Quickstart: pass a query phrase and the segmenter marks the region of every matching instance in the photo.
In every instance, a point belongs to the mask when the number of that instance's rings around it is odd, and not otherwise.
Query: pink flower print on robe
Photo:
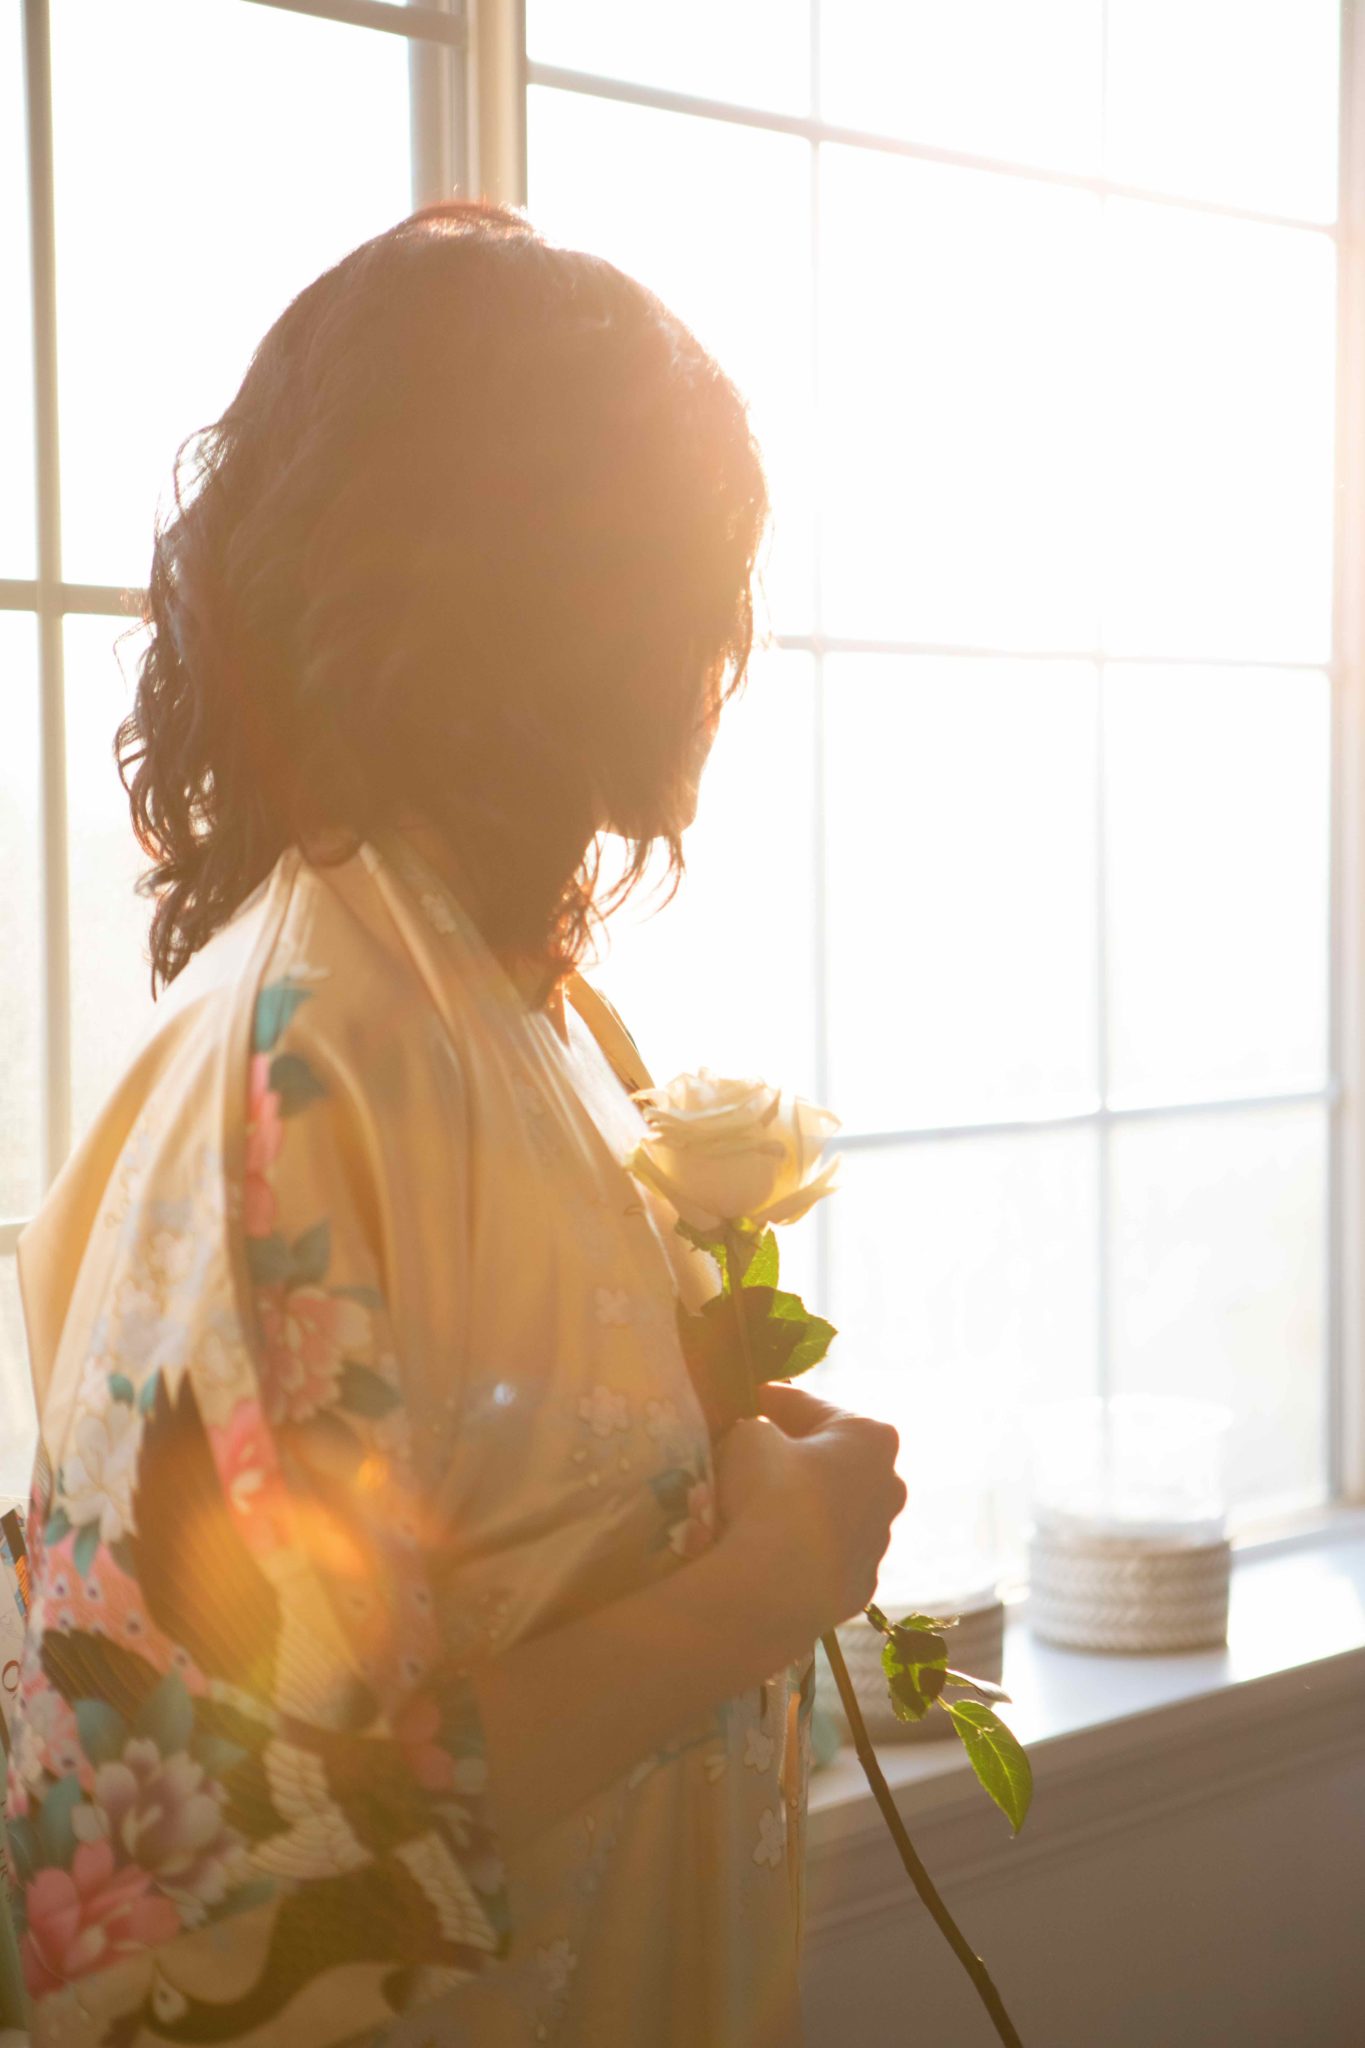
[[[291,1539],[290,1496],[278,1464],[274,1444],[259,1402],[245,1397],[237,1402],[226,1425],[210,1425],[208,1434],[216,1467],[242,1538],[257,1555],[288,1546]]]
[[[269,1176],[278,1158],[284,1140],[280,1095],[269,1086],[271,1060],[268,1054],[257,1054],[250,1060],[243,1199],[244,1232],[248,1238],[266,1238],[273,1230],[276,1217],[276,1202]]]
[[[185,1751],[164,1757],[154,1741],[135,1737],[126,1741],[121,1757],[98,1765],[90,1800],[72,1809],[72,1830],[82,1844],[97,1847],[110,1845],[181,1900],[205,1904],[221,1904],[231,1886],[250,1875],[243,1839],[222,1817],[227,1794]],[[197,1910],[186,1918],[199,1919]]]
[[[52,1867],[41,1869],[25,1890],[26,1928],[21,1949],[26,1987],[35,1999],[60,1988],[68,1982],[109,1966],[125,1955],[172,1940],[180,1931],[180,1917],[174,1904],[166,1897],[149,1895],[152,1881],[148,1872],[132,1864],[116,1871],[114,1849],[108,1841],[77,1845],[69,1871]]]
[[[404,1752],[406,1762],[419,1783],[428,1791],[440,1792],[452,1790],[456,1781],[455,1760],[440,1742],[440,1713],[437,1701],[431,1694],[418,1694],[405,1704],[396,1719],[394,1733]]]
[[[262,1340],[262,1393],[265,1418],[270,1425],[301,1422],[337,1402],[342,1367],[347,1357],[362,1359],[371,1346],[370,1313],[359,1303],[310,1285],[287,1290],[277,1286],[260,1289],[256,1297]]]

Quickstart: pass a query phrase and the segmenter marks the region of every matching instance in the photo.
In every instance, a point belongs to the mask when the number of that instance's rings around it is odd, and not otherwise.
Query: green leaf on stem
[[[989,1707],[974,1701],[944,1703],[974,1771],[984,1789],[1009,1820],[1017,1835],[1029,1810],[1033,1791],[1032,1770],[1026,1753],[1012,1733]]]
[[[882,1662],[894,1711],[899,1719],[909,1722],[921,1721],[943,1689],[946,1679],[946,1644],[939,1634],[916,1627],[893,1627],[883,1647]]]
[[[756,1413],[756,1387],[769,1381],[791,1379],[822,1359],[835,1333],[832,1325],[808,1314],[798,1296],[746,1279],[737,1295],[727,1291],[713,1296],[697,1314],[678,1307],[678,1330],[688,1368],[714,1438],[719,1438],[734,1420]],[[742,1312],[753,1371],[746,1361],[737,1325],[737,1315]]]
[[[717,1317],[689,1311],[680,1303],[677,1310],[677,1329],[687,1369],[702,1408],[711,1440],[718,1442],[735,1420],[756,1414],[753,1382],[739,1350],[733,1329],[726,1327],[731,1317],[728,1308],[724,1323]]]
[[[775,1298],[773,1289],[756,1286],[741,1288],[738,1296],[715,1296],[704,1305],[702,1315],[713,1322],[725,1340],[740,1349],[734,1323],[737,1307],[743,1314],[752,1354],[754,1380],[759,1383],[784,1375],[789,1357],[800,1339],[802,1329],[790,1319],[773,1316]]]
[[[718,1231],[707,1232],[695,1227],[679,1218],[675,1226],[676,1232],[696,1248],[709,1253],[719,1262],[724,1273],[725,1238]]]
[[[779,1294],[776,1298],[779,1303],[794,1303],[803,1318],[803,1327],[801,1337],[789,1357],[785,1375],[788,1379],[797,1377],[819,1363],[826,1355],[838,1330],[826,1319],[806,1314],[797,1296]],[[785,1315],[793,1312],[783,1307],[774,1312]]]
[[[724,1268],[724,1288],[728,1293],[733,1283],[733,1266],[739,1264],[741,1284],[746,1287],[776,1288],[779,1270],[779,1255],[775,1231],[769,1227],[755,1245],[751,1239],[736,1234],[732,1236]]]
[[[949,1682],[954,1685],[968,1687],[980,1694],[984,1698],[1003,1703],[1011,1703],[1011,1696],[998,1685],[993,1682],[982,1680],[948,1666],[946,1675]]]

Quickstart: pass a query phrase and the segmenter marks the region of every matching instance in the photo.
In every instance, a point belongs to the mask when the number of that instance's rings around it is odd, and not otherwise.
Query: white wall
[[[987,1962],[1028,2048],[1365,2048],[1365,1660],[1341,1658],[1305,1669],[1295,1695],[1280,1685],[1258,1702],[1251,1687],[1234,1719],[1208,1701],[1173,1742],[1149,1728],[1145,1758],[1130,1729],[1126,1757],[1067,1762],[1037,1753],[1035,1809],[1016,1841],[971,1784],[908,1819],[914,1841],[964,1932]],[[805,1978],[809,2048],[989,2048],[998,2040],[965,1974],[913,1895],[890,1845],[862,1818],[852,1832],[845,1813],[841,1833],[826,1827],[812,1854]]]

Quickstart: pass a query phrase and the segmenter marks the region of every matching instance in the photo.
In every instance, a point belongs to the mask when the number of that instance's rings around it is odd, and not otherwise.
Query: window
[[[408,9],[365,0],[296,9],[267,0],[119,0],[28,0],[0,22],[0,682],[6,727],[0,757],[0,959],[0,1034],[0,1490],[25,1489],[33,1426],[13,1252],[20,1228],[152,1017],[144,942],[147,907],[133,892],[140,865],[110,749],[138,652],[135,593],[150,565],[153,510],[169,489],[178,442],[223,410],[261,334],[301,285],[352,246],[448,186],[458,169],[462,23],[440,4]]]
[[[6,878],[0,1006],[0,1438],[27,1451],[31,1426],[12,1253],[18,1232],[150,1016],[133,848],[108,748],[137,652],[124,592],[140,583],[178,440],[219,411],[274,314],[324,264],[419,201],[460,186],[516,196],[522,135],[531,218],[645,278],[692,323],[749,394],[777,509],[764,586],[773,636],[717,742],[681,899],[655,919],[629,912],[600,971],[661,1079],[686,1066],[761,1070],[841,1112],[845,1189],[785,1239],[786,1272],[842,1327],[827,1385],[901,1426],[912,1499],[894,1556],[925,1598],[1018,1563],[1023,1501],[1014,1467],[1020,1409],[1035,1397],[1100,1388],[1173,1388],[1229,1400],[1237,1416],[1234,1488],[1245,1521],[1330,1498],[1346,1269],[1338,1048],[1351,991],[1332,945],[1354,791],[1340,737],[1349,681],[1333,611],[1340,315],[1336,0],[838,0],[696,0],[687,17],[618,0],[528,0],[523,78],[516,0],[480,0],[468,67],[457,6],[364,0],[28,0],[0,26],[0,377],[0,858]]]
[[[621,933],[602,974],[663,1078],[684,1065],[747,1066],[809,1090],[843,1115],[844,1190],[793,1235],[792,1263],[843,1333],[823,1376],[836,1395],[899,1424],[911,1501],[892,1559],[923,1596],[1020,1563],[1019,1414],[1032,1399],[1098,1389],[1180,1391],[1228,1401],[1237,1417],[1231,1482],[1242,1525],[1329,1497],[1338,1086],[1332,1069],[1334,396],[1337,351],[1338,7],[1330,0],[1067,0],[700,5],[679,38],[664,15],[614,0],[529,0],[528,203],[537,225],[636,271],[689,319],[747,391],[772,470],[777,529],[765,579],[775,643],[719,738],[685,897],[654,924]]]

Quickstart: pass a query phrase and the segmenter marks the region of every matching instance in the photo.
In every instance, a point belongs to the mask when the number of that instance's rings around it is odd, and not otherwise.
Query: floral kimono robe
[[[581,980],[570,983],[570,1045],[513,988],[457,904],[402,841],[323,869],[292,853],[169,992],[164,1019],[22,1241],[20,1260],[42,1428],[31,1507],[33,1598],[9,1780],[9,1833],[34,2043],[129,2048],[152,2042],[498,2048],[788,2048],[799,2039],[796,1986],[808,1668],[726,1705],[525,1847],[502,1857],[485,1808],[482,1729],[466,1673],[481,1659],[680,1568],[714,1538],[709,1442],[676,1336],[676,1306],[714,1292],[716,1273],[621,1166],[644,1126],[626,1091],[649,1079],[615,1015]]]

